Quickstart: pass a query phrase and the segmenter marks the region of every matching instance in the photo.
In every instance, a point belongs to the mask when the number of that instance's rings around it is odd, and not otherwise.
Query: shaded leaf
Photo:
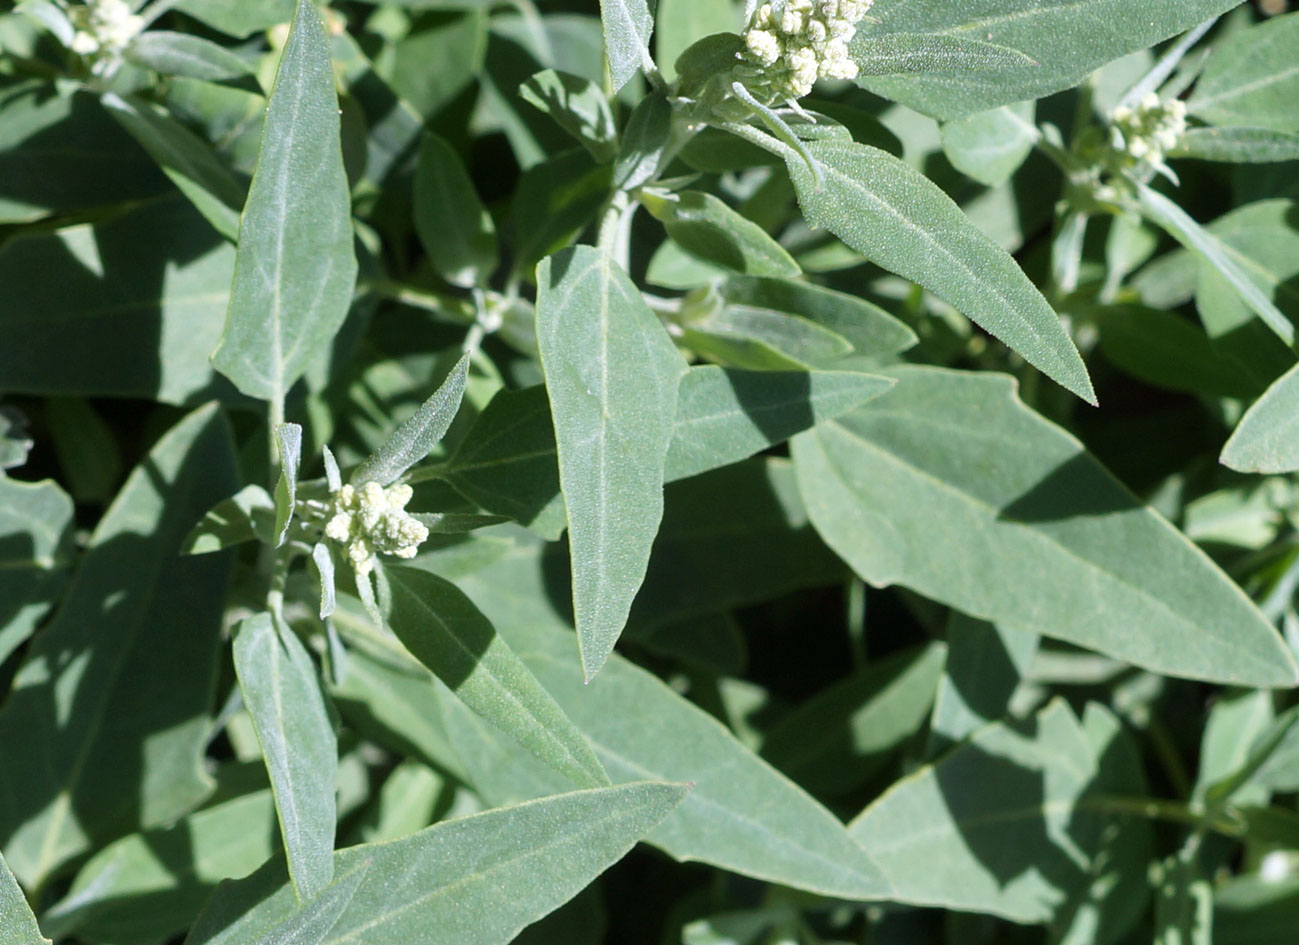
[[[396,567],[388,569],[392,592],[391,604],[384,617],[393,631],[411,653],[442,680],[465,704],[579,786],[601,786],[610,781],[587,742],[473,603],[452,584],[428,572]]]
[[[1030,101],[1001,107],[947,123],[942,126],[942,151],[959,171],[987,186],[998,186],[1011,178],[1031,152],[1039,133],[1034,125],[1035,103]]]
[[[608,101],[598,85],[589,79],[549,69],[534,74],[520,87],[519,94],[526,101],[547,114],[582,144],[597,162],[607,162],[615,156],[617,135]]]
[[[1299,364],[1276,381],[1244,415],[1222,450],[1221,463],[1242,472],[1277,473],[1299,470]]]
[[[797,437],[792,444],[800,485],[812,519],[827,542],[865,579],[878,586],[899,583],[979,617],[1005,626],[1061,638],[1165,674],[1271,687],[1295,685],[1295,662],[1270,623],[1218,567],[1154,511],[1144,506],[1069,435],[1018,403],[1009,378],[906,366],[883,373],[899,378],[897,386],[865,407]]]
[[[127,59],[137,65],[168,75],[174,75],[209,81],[218,81],[237,78],[253,73],[252,67],[237,55],[217,43],[190,34],[159,30],[151,30],[137,36],[127,48],[125,54]]]
[[[274,533],[277,547],[282,546],[287,538],[288,530],[293,518],[296,502],[297,479],[301,457],[302,427],[294,422],[276,425],[274,431],[279,457],[279,474],[274,491],[275,513]]]
[[[1187,104],[1189,112],[1216,125],[1264,128],[1279,131],[1299,131],[1299,112],[1294,105],[1299,92],[1299,16],[1292,14],[1269,19],[1231,34],[1215,47]]]
[[[1187,131],[1169,153],[1171,158],[1189,158],[1228,163],[1264,163],[1299,160],[1299,134],[1265,128],[1241,127],[1222,128],[1193,128]]]
[[[698,191],[684,191],[673,193],[646,191],[641,194],[641,202],[651,214],[663,223],[669,236],[686,251],[707,262],[740,274],[774,277],[794,277],[800,275],[800,269],[788,252],[759,226],[710,194]]]
[[[236,486],[233,449],[224,419],[211,405],[189,415],[163,436],[129,477],[98,526],[56,618],[33,641],[0,714],[0,755],[29,759],[28,764],[0,766],[0,843],[16,873],[26,884],[39,884],[71,857],[131,831],[168,822],[192,808],[211,788],[201,763],[212,725],[209,715],[229,561],[224,555],[179,557],[180,543],[195,520]]]
[[[250,484],[210,509],[186,537],[181,552],[187,554],[205,554],[248,541],[259,540],[272,544],[277,533],[274,520],[275,503],[264,488],[255,484]]]
[[[495,228],[491,217],[483,206],[459,157],[446,141],[437,135],[427,133],[422,140],[414,186],[414,221],[416,231],[433,267],[444,279],[455,285],[470,287],[483,283],[490,276],[498,261]]]
[[[67,578],[66,570],[72,559],[73,500],[52,480],[30,483],[10,479],[0,474],[0,665],[28,639],[47,612]]]

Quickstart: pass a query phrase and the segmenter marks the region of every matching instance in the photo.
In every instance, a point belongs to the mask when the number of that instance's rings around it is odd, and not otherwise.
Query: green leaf
[[[415,229],[435,271],[452,284],[467,287],[484,284],[496,267],[498,260],[495,228],[491,217],[479,200],[469,176],[456,153],[443,138],[426,132],[421,144],[414,186],[414,217]]]
[[[1223,448],[1220,459],[1224,465],[1242,472],[1279,473],[1299,470],[1299,365],[1296,365],[1274,383],[1247,411]]]
[[[43,937],[34,915],[5,860],[0,855],[0,945],[49,945],[50,940]]]
[[[24,884],[38,885],[70,858],[131,831],[168,822],[192,808],[211,788],[200,762],[211,734],[210,710],[229,561],[226,556],[181,557],[177,554],[187,530],[207,509],[236,488],[233,448],[224,419],[211,405],[189,415],[163,436],[129,477],[98,526],[56,618],[33,641],[0,714],[0,755],[29,759],[22,766],[0,766],[0,843]]]
[[[579,786],[602,786],[610,781],[587,742],[472,602],[454,585],[430,573],[409,568],[388,568],[392,591],[391,604],[384,618],[408,650],[446,684],[465,704]]]
[[[671,134],[674,110],[664,94],[651,92],[634,107],[624,130],[623,139],[614,164],[613,185],[628,191],[652,180],[659,169]]]
[[[1224,694],[1213,706],[1208,715],[1200,742],[1200,754],[1193,799],[1203,803],[1207,794],[1220,784],[1226,783],[1250,761],[1251,749],[1272,725],[1276,717],[1271,693],[1260,690],[1243,690]],[[1267,803],[1270,792],[1260,783],[1249,784],[1239,783],[1232,793],[1233,805]]]
[[[324,945],[353,941],[419,942],[428,945],[506,945],[524,927],[567,901],[617,860],[683,800],[688,786],[641,781],[621,786],[573,792],[441,823],[399,840],[353,847],[335,854],[335,874],[342,877],[365,871],[333,926],[312,942]],[[294,916],[295,903],[278,864],[272,862],[247,879],[222,887],[186,940],[187,945],[245,945],[281,940],[261,938],[271,929]]]
[[[514,272],[531,278],[535,266],[543,257],[560,249],[579,235],[604,202],[609,192],[611,171],[608,165],[594,163],[585,149],[574,149],[552,157],[525,172],[520,179],[512,207],[517,258],[514,264]]]
[[[754,371],[798,371],[813,366],[830,365],[853,350],[851,343],[836,333],[804,318],[763,308],[732,304],[716,308],[706,318],[688,320],[680,335],[682,345],[723,365]]]
[[[966,315],[1070,391],[1094,404],[1095,397],[1085,366],[1054,312],[1012,258],[970,222],[961,210],[935,184],[884,151],[851,142],[824,139],[806,145],[822,167],[825,183],[821,188],[806,165],[792,155],[786,160],[803,210],[810,224],[825,227],[872,261],[922,286]]]
[[[276,548],[284,545],[295,510],[298,472],[301,459],[302,427],[294,422],[276,425],[274,432],[278,450],[280,470],[274,493],[275,515],[274,532]]]
[[[882,373],[898,378],[897,387],[859,410],[794,438],[792,446],[801,488],[813,522],[828,543],[868,582],[880,586],[899,583],[982,619],[1063,639],[1164,674],[1263,687],[1293,686],[1299,676],[1292,656],[1268,621],[1228,577],[1171,525],[1136,499],[1069,435],[1019,403],[1010,378],[905,366]]]
[[[589,247],[576,247],[549,258],[538,267],[537,330],[541,361],[553,415],[560,480],[566,504],[573,577],[573,601],[582,656],[588,678],[593,677],[613,649],[645,572],[650,548],[661,518],[664,467],[676,414],[678,381],[686,366],[664,329],[628,277],[605,254]]]
[[[221,45],[194,35],[160,30],[151,30],[137,36],[124,52],[127,60],[139,66],[167,75],[173,75],[208,81],[217,81],[233,79],[252,74],[253,70],[248,63]]]
[[[947,658],[935,698],[927,754],[932,759],[953,745],[964,740],[985,725],[1007,717],[1012,696],[1029,667],[1038,648],[1038,635],[1032,631],[1003,628],[953,610],[947,625]]]
[[[1295,327],[1261,289],[1241,268],[1215,236],[1203,228],[1173,201],[1143,184],[1137,184],[1142,214],[1162,228],[1187,249],[1213,267],[1233,288],[1244,302],[1289,346],[1295,342]]]
[[[610,161],[615,156],[617,134],[608,101],[596,83],[589,79],[550,69],[533,74],[519,89],[520,97],[548,115],[585,147],[596,161],[603,163]]]
[[[1211,338],[1191,320],[1178,314],[1134,304],[1123,304],[1100,308],[1083,307],[1078,311],[1099,328],[1100,352],[1115,366],[1155,387],[1190,393],[1245,398],[1256,395],[1269,382],[1269,377],[1258,373],[1259,366],[1237,358],[1221,340]]]
[[[1266,163],[1298,160],[1299,156],[1299,134],[1265,128],[1242,127],[1212,128],[1207,127],[1189,129],[1167,155],[1172,158],[1189,158],[1228,163]]]
[[[665,481],[683,479],[742,460],[824,420],[832,419],[889,390],[892,379],[854,372],[744,372],[702,365],[693,367],[682,377],[678,395],[678,414],[665,468]]]
[[[923,647],[910,649],[867,664],[863,669],[821,691],[774,725],[763,742],[762,756],[814,794],[836,796],[849,792],[879,773],[891,753],[919,730],[929,716],[948,650],[945,645],[935,642]]]
[[[500,583],[483,571],[468,582],[526,663],[590,741],[615,781],[654,777],[679,777],[694,782],[694,790],[647,841],[680,860],[697,860],[749,876],[822,894],[853,899],[891,898],[876,861],[852,843],[840,821],[746,748],[713,718],[681,697],[656,677],[613,654],[597,683],[587,686],[569,633],[520,613],[512,619],[510,596],[520,591],[512,571],[502,571]],[[496,804],[550,793],[560,785],[553,774],[501,740],[449,702],[448,726],[476,746],[465,758],[473,785]],[[628,724],[630,719],[654,719],[654,725]]]
[[[182,547],[183,554],[205,554],[248,541],[260,540],[272,545],[278,532],[275,527],[275,504],[269,493],[260,485],[250,484],[231,497],[222,501],[209,510],[187,536]]]
[[[10,479],[0,474],[0,665],[29,638],[50,607],[67,578],[66,569],[72,557],[73,500],[52,480],[30,483]]]
[[[466,353],[458,361],[440,386],[411,417],[401,424],[375,453],[352,471],[349,481],[358,485],[374,481],[386,486],[397,480],[414,464],[423,460],[445,434],[460,407],[464,394],[470,356]]]
[[[106,116],[95,95],[82,91],[69,94],[45,82],[23,82],[0,90],[0,179],[6,182],[0,198],[0,223],[29,222],[53,213],[86,210],[155,196],[167,190],[167,183],[148,158],[115,123]]]
[[[760,227],[711,194],[698,191],[665,192],[643,191],[640,198],[646,209],[663,224],[669,236],[686,251],[706,262],[740,274],[775,277],[797,277],[801,271],[788,252]]]
[[[1056,699],[1027,723],[989,725],[935,764],[922,767],[896,783],[849,824],[850,834],[866,851],[874,851],[898,898],[905,902],[997,915],[1020,923],[1042,923],[1052,919],[1061,900],[1090,884],[1089,868],[1098,848],[1104,816],[1084,805],[1097,774],[1097,761],[1081,726],[1063,700]]]
[[[1256,127],[1280,131],[1299,131],[1299,117],[1293,105],[1299,92],[1299,16],[1293,13],[1266,20],[1250,28],[1234,32],[1215,47],[1187,105],[1190,113],[1215,125]]]
[[[243,188],[216,156],[209,145],[166,112],[130,96],[122,97],[109,93],[102,98],[103,106],[153,158],[164,172],[223,237],[232,241],[237,240],[240,210],[244,201]]]
[[[1158,43],[1238,5],[1239,0],[1094,0],[1044,3],[1039,0],[909,0],[881,5],[874,11],[881,23],[858,30],[849,54],[859,62],[865,57],[858,52],[894,34],[926,34],[940,40],[988,43],[1019,52],[1026,58],[1017,66],[1003,65],[983,77],[976,73],[956,76],[950,72],[860,79],[859,84],[876,93],[942,119],[952,119],[1015,102],[1039,98],[1074,85],[1106,63]]]
[[[268,105],[256,169],[241,222],[231,295],[223,338],[212,356],[213,365],[247,395],[279,403],[314,358],[330,345],[350,306],[356,270],[348,189],[339,142],[339,112],[328,40],[321,20],[310,0],[300,0]]]
[[[295,890],[303,901],[312,899],[332,882],[332,854],[336,825],[335,786],[338,758],[337,743],[314,662],[293,630],[266,612],[242,620],[234,634],[234,663],[245,708],[251,717],[269,774],[284,847]]]
[[[875,304],[855,296],[803,281],[737,276],[731,276],[720,287],[721,296],[727,303],[764,308],[787,313],[811,320],[850,342],[859,355],[885,358],[909,349],[917,343],[917,336],[907,325]]]
[[[263,864],[276,851],[275,811],[271,791],[262,790],[231,799],[185,817],[172,827],[127,836],[98,851],[81,869],[65,897],[43,914],[50,933],[61,938],[68,935],[99,941],[162,942],[184,933],[222,880],[244,876]]]
[[[145,205],[129,213],[92,224],[79,224],[48,232],[33,231],[11,238],[0,249],[0,282],[7,287],[5,303],[0,309],[0,388],[12,393],[96,395],[147,398],[174,404],[191,403],[216,394],[234,395],[229,386],[214,376],[207,358],[219,335],[221,318],[228,296],[234,252],[186,202],[179,198]]]
[[[1031,101],[1001,107],[947,123],[942,126],[942,151],[959,171],[987,186],[998,186],[1011,178],[1031,152],[1039,133],[1034,125],[1035,103]]]
[[[600,12],[605,42],[605,50],[613,89],[616,93],[645,65],[652,63],[647,46],[655,23],[649,0],[600,0]]]

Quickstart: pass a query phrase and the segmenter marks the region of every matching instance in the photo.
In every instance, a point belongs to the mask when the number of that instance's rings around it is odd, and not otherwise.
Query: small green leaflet
[[[212,357],[212,364],[248,396],[281,403],[292,385],[305,371],[309,363],[330,344],[350,307],[357,266],[354,252],[349,193],[339,140],[339,111],[329,46],[322,21],[310,0],[300,0],[268,105],[257,166],[241,221],[232,290],[223,337]]]
[[[932,182],[887,152],[851,141],[822,140],[805,143],[825,175],[822,187],[803,160],[791,153],[786,161],[808,223],[827,229],[875,263],[913,281],[961,311],[1067,389],[1093,404],[1096,399],[1084,363],[1053,310],[1011,256],[974,226],[957,205]]]
[[[644,577],[650,549],[662,515],[664,469],[677,409],[677,386],[686,366],[665,330],[628,277],[604,253],[580,245],[551,256],[538,267],[537,337],[554,423],[561,486],[566,502],[572,560],[574,610],[586,677],[592,678],[607,658],[625,624],[632,600]]]
[[[644,66],[653,66],[647,46],[655,23],[649,0],[600,0],[600,10],[605,42],[605,49],[614,91],[618,91]]]

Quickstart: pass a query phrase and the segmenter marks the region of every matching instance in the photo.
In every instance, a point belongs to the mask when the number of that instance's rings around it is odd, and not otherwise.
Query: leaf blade
[[[348,313],[357,270],[347,180],[341,153],[338,102],[324,23],[309,0],[300,0],[269,101],[256,170],[242,216],[229,306],[223,336],[212,356],[212,364],[248,396],[280,402],[313,358],[328,344]]]

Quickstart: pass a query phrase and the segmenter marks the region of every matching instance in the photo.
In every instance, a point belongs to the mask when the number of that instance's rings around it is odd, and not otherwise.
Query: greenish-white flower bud
[[[793,102],[809,93],[819,78],[850,79],[857,77],[858,67],[848,56],[848,45],[855,33],[857,24],[864,18],[874,0],[784,0],[778,4],[764,3],[754,11],[744,35],[744,50],[733,72],[733,80],[741,82],[754,98],[767,105],[777,102]]]
[[[123,0],[91,0],[87,3],[71,7],[68,12],[69,18],[76,30],[70,48],[75,52],[83,56],[116,62],[120,60],[122,52],[141,31],[144,26],[143,18],[133,12],[130,6]]]
[[[372,570],[374,555],[381,553],[408,559],[416,554],[419,545],[429,537],[427,527],[403,510],[414,492],[409,485],[399,484],[385,488],[377,482],[370,481],[357,488],[345,484],[331,496],[330,516],[324,528],[325,536],[343,545],[348,559],[359,574],[366,575]]]
[[[1115,109],[1111,116],[1111,146],[1136,164],[1162,165],[1165,154],[1176,146],[1187,128],[1185,103],[1177,99],[1164,100],[1152,91],[1133,107],[1121,106]]]

